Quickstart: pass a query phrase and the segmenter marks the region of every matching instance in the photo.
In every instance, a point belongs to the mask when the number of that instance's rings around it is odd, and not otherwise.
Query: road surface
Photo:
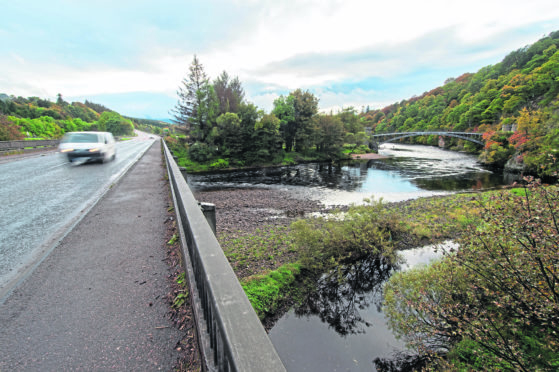
[[[0,304],[0,371],[41,371],[172,371],[179,355],[177,350],[184,333],[174,326],[168,315],[169,307],[165,296],[170,290],[169,268],[166,262],[166,235],[168,200],[168,190],[160,145],[151,141],[127,145],[135,147],[153,144],[144,155],[90,210],[35,269]],[[83,167],[96,175],[102,167]],[[123,157],[124,150],[118,156]]]
[[[80,220],[94,204],[156,140],[140,131],[138,136],[130,140],[117,143],[117,156],[115,160],[104,164],[85,164],[77,166],[70,165],[61,154],[51,151],[42,154],[0,163],[0,303],[13,287],[25,277],[40,260],[44,258],[61,238]]]

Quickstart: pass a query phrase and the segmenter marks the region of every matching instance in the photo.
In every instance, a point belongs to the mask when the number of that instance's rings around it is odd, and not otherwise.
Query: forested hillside
[[[59,94],[56,102],[36,97],[24,98],[0,94],[0,140],[15,140],[28,138],[41,139],[59,138],[66,132],[92,130],[108,131],[118,136],[132,134],[134,129],[132,121],[123,117],[119,114],[101,105],[87,101],[83,103],[78,102],[68,103]]]
[[[421,95],[389,106],[379,110],[368,111],[362,115],[362,119],[375,133],[441,130],[450,131],[483,132],[486,146],[481,156],[483,162],[540,175],[556,175],[558,170],[557,158],[559,145],[559,30],[555,32],[533,44],[512,52],[496,65],[484,67],[475,73],[466,73],[456,78],[449,78],[443,85]],[[468,150],[472,145],[458,140],[444,139],[456,148]],[[438,139],[433,136],[411,139],[419,143],[436,145]]]

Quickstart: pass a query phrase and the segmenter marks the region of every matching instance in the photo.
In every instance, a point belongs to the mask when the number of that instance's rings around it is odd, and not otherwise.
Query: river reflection
[[[337,271],[332,272],[321,277],[313,287],[318,289],[309,294],[301,304],[294,308],[295,316],[312,315],[317,316],[331,327],[340,335],[344,336],[350,334],[365,333],[365,328],[371,325],[361,316],[360,311],[373,304],[379,312],[381,304],[378,300],[381,286],[389,277],[394,267],[383,260],[376,258],[369,258],[353,264],[339,267]]]
[[[241,187],[282,187],[293,191],[294,195],[319,200],[327,204],[345,205],[359,202],[372,196],[389,201],[395,201],[459,191],[487,189],[511,183],[513,179],[506,179],[502,173],[494,173],[484,168],[473,155],[449,151],[434,147],[412,145],[388,144],[381,146],[379,153],[387,158],[365,161],[355,161],[336,164],[313,163],[273,168],[263,168],[230,172],[223,172],[200,175],[189,175],[188,182],[194,190],[203,190]]]
[[[407,351],[405,345],[393,335],[387,325],[387,320],[381,310],[382,300],[382,285],[395,270],[405,270],[417,265],[425,264],[441,256],[442,252],[433,245],[401,252],[402,264],[396,267],[377,259],[371,259],[343,267],[339,270],[323,276],[318,282],[318,290],[308,295],[302,304],[292,309],[276,323],[269,333],[270,338],[287,369],[291,371],[375,371],[374,358],[389,358]],[[452,246],[451,241],[445,245]]]

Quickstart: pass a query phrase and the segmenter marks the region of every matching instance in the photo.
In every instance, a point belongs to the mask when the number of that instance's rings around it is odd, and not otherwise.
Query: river
[[[398,201],[434,195],[442,195],[454,192],[494,188],[511,183],[513,179],[508,176],[485,169],[477,160],[476,156],[427,146],[386,144],[380,147],[379,154],[386,157],[382,159],[355,161],[336,164],[315,163],[281,167],[263,168],[230,172],[222,172],[200,175],[189,175],[189,184],[197,190],[204,190],[243,187],[260,187],[289,189],[295,196],[316,199],[327,205],[345,205],[362,203],[363,199],[372,197],[389,201]]]
[[[436,259],[440,253],[432,245],[403,252],[404,264],[396,268],[387,266],[377,261],[361,262],[343,269],[346,279],[343,285],[338,285],[337,280],[326,275],[319,281],[317,292],[309,296],[306,302],[290,311],[276,322],[269,335],[287,369],[291,371],[375,371],[374,358],[393,358],[397,353],[406,352],[404,344],[391,333],[381,309],[382,301],[382,285],[395,270],[401,270]],[[485,169],[474,156],[433,147],[393,144],[384,144],[378,152],[386,158],[337,165],[325,164],[306,164],[294,166],[222,173],[200,176],[189,176],[189,183],[198,189],[232,188],[239,187],[259,187],[288,189],[296,197],[317,199],[326,205],[347,205],[360,203],[366,198],[382,199],[386,201],[399,201],[421,197],[447,194],[456,192],[496,188],[512,183],[515,178]]]

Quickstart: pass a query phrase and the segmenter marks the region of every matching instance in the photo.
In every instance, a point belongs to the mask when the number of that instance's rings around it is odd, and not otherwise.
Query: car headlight
[[[98,152],[101,150],[98,148],[93,148],[88,150],[90,151],[88,152]]]
[[[72,148],[68,148],[60,150],[61,153],[64,153],[74,151],[74,149]]]

